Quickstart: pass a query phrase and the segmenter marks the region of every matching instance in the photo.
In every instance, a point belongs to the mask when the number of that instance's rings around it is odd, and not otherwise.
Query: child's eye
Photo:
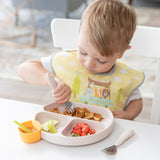
[[[104,61],[103,61],[99,59],[96,60],[101,64],[104,64],[108,62]]]
[[[86,57],[87,54],[79,50],[79,51],[81,55],[85,55]]]

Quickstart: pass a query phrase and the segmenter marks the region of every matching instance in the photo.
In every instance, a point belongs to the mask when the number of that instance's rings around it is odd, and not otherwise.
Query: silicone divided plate
[[[97,113],[101,114],[104,119],[102,121],[86,120],[88,119],[73,117],[69,116],[51,112],[49,111],[53,108],[58,108],[58,109],[61,114],[65,109],[64,105],[55,103],[50,104],[44,107],[45,111],[37,113],[35,117],[36,121],[37,120],[42,124],[47,121],[51,119],[56,119],[60,121],[60,123],[56,126],[57,132],[58,133],[52,133],[46,132],[42,130],[41,133],[42,138],[47,141],[51,143],[67,146],[76,146],[85,145],[97,142],[105,138],[112,132],[113,128],[113,121],[114,119],[112,114],[110,110],[105,108],[94,106],[78,103],[72,102],[72,103],[75,107],[86,108],[91,112]],[[90,127],[95,129],[95,134],[87,136],[74,137],[70,134],[73,129],[76,125],[78,123],[87,123]]]

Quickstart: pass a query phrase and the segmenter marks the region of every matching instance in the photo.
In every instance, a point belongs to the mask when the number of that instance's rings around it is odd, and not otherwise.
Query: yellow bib
[[[55,55],[52,59],[52,63],[53,71],[54,69],[56,75],[68,85],[70,86],[72,90],[71,101],[84,103],[99,106],[106,107],[113,111],[114,110],[123,110],[128,97],[135,89],[141,85],[144,79],[144,75],[143,72],[136,68],[132,68],[127,64],[123,62],[119,61],[117,61],[115,65],[115,69],[112,73],[106,74],[92,74],[88,73],[85,69],[77,60],[76,52],[60,52]]]

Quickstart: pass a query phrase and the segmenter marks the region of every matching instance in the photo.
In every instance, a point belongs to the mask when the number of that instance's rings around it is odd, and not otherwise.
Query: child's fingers
[[[54,99],[57,103],[66,103],[70,98],[71,92],[71,88],[69,86],[59,79],[55,80],[57,81],[57,85],[56,89],[52,92]]]
[[[59,93],[63,90],[64,90],[64,86],[60,85],[59,84],[56,88],[55,90],[54,88],[53,94],[55,94],[55,95]]]
[[[63,87],[60,91],[56,93],[54,91],[53,94],[54,98],[57,98],[62,96],[66,96],[71,94],[71,89],[67,87]]]
[[[58,82],[57,86],[53,92],[53,94],[59,94],[57,93],[61,94],[58,92],[69,89],[71,90],[69,86],[64,83],[63,81],[59,81],[59,84]]]
[[[61,91],[56,94],[53,94],[54,100],[59,103],[62,103],[68,101],[70,98],[71,93],[71,89],[69,88],[65,89],[67,88],[63,88]]]
[[[65,103],[68,101],[69,101],[70,97],[70,95],[65,93],[65,94],[59,97],[53,99],[58,103],[62,103],[60,104]]]
[[[65,92],[61,95],[60,96],[54,95],[53,96],[56,101],[64,99],[67,97],[70,97],[71,93],[70,95],[70,92],[66,92],[68,91]]]
[[[70,97],[69,96],[65,98],[65,99],[57,101],[57,103],[62,104],[63,104],[69,101]]]

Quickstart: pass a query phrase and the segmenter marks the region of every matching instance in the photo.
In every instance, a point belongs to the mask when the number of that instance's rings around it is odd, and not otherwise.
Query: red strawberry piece
[[[77,126],[78,126],[82,128],[84,128],[82,127],[88,124],[85,123],[77,123],[76,127]]]
[[[76,126],[77,127],[74,127],[72,132],[71,133],[81,134],[82,132],[81,128]]]
[[[95,129],[91,128],[89,131],[90,134],[94,134],[95,133]]]
[[[84,125],[82,129],[82,133],[86,133],[87,134],[89,130],[90,130],[89,125]]]
[[[82,136],[86,136],[86,133],[83,132],[79,135]]]

